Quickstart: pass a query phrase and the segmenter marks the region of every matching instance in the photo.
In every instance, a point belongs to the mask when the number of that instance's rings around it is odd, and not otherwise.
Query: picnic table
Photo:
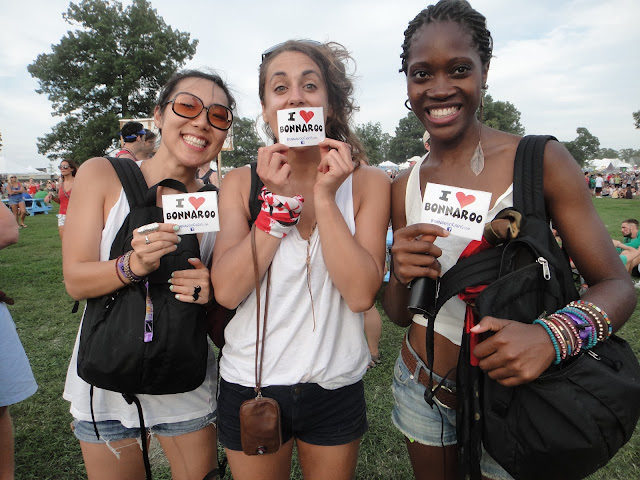
[[[40,213],[48,214],[51,209],[52,211],[52,206],[44,202],[44,199],[40,198],[26,198],[22,200],[25,202],[26,209],[30,216]],[[8,199],[2,199],[2,202],[6,205],[8,205]]]

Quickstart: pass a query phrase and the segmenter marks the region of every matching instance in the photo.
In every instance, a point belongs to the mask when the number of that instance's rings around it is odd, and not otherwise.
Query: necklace
[[[311,238],[315,230],[317,222],[315,222],[307,239],[306,269],[307,275],[307,284],[311,300],[311,304],[313,321],[313,331],[315,331],[316,323],[315,313],[311,285],[311,261],[310,254],[311,242]]]

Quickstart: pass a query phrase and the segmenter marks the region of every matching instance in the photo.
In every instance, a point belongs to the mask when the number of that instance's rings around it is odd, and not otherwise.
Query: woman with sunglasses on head
[[[56,193],[51,193],[45,198],[45,202],[54,201],[60,205],[58,216],[58,226],[60,238],[62,239],[66,218],[66,214],[72,190],[73,183],[78,169],[77,165],[73,160],[65,159],[60,163],[59,167],[61,174],[58,192]]]
[[[23,194],[27,192],[21,182],[19,182],[16,175],[10,175],[9,179],[5,187],[6,193],[8,197],[8,205],[12,211],[20,228],[28,227],[24,222],[26,215],[26,206]]]
[[[217,74],[190,70],[177,73],[161,89],[154,113],[154,121],[161,134],[161,143],[152,160],[137,162],[147,185],[154,185],[165,179],[174,179],[183,184],[190,193],[199,189],[195,174],[198,166],[215,158],[220,151],[233,119],[232,111],[235,102],[226,85]],[[109,260],[109,252],[115,236],[129,212],[129,205],[123,187],[110,161],[102,157],[90,159],[79,169],[69,210],[63,249],[64,278],[68,292],[75,299],[95,298],[125,288],[131,281],[129,272],[120,275],[117,260]],[[80,441],[89,479],[144,478],[145,470],[140,443],[140,428],[136,406],[128,404],[120,393],[93,387],[93,412],[101,438],[97,440],[92,419],[90,386],[77,375],[78,337],[67,376],[64,398],[71,402],[71,412],[74,417],[74,432]],[[195,390],[184,393],[160,395],[139,395],[146,426],[156,435],[169,461],[173,479],[187,480],[216,478],[217,457],[215,420],[216,404],[216,363],[213,349],[209,347],[205,381]],[[197,234],[201,258],[189,258],[191,269],[175,270],[166,286],[179,302],[194,303],[204,306],[213,298],[208,267],[216,233]],[[160,267],[165,255],[176,251],[181,238],[175,233],[178,225],[159,223],[145,233],[133,230],[129,260],[130,274],[143,278]],[[161,195],[181,192],[160,185],[156,203],[162,207]],[[177,322],[193,321],[193,318],[173,318]]]
[[[392,274],[382,303],[391,320],[409,329],[394,371],[393,388],[395,400],[392,419],[405,438],[416,479],[458,479],[456,460],[459,453],[456,434],[456,374],[465,314],[465,303],[456,296],[446,302],[434,320],[433,385],[443,385],[442,394],[436,392],[434,407],[427,404],[424,396],[429,377],[426,342],[427,320],[421,315],[412,315],[407,309],[411,290],[406,287],[418,277],[438,278],[453,266],[470,244],[469,240],[449,233],[438,225],[421,223],[420,214],[413,214],[412,204],[421,211],[423,194],[428,183],[447,185],[489,193],[491,201],[486,218],[492,219],[500,210],[513,206],[513,183],[514,159],[521,137],[496,130],[482,124],[476,115],[486,84],[493,43],[485,18],[464,0],[442,0],[417,14],[406,29],[402,56],[402,70],[406,75],[408,99],[411,108],[430,134],[430,151],[413,169],[400,174],[392,184],[392,221],[394,233],[392,252]],[[579,166],[560,142],[550,140],[544,148],[544,199],[547,211],[563,240],[563,244],[590,286],[582,298],[607,312],[616,331],[632,313],[636,301],[633,286],[613,250],[609,236],[593,206]],[[536,379],[560,356],[543,324],[527,324],[486,316],[470,331],[477,334],[493,332],[491,337],[479,343],[471,352],[489,377],[506,386],[516,386]],[[511,479],[510,475],[483,450],[480,467],[484,479]],[[543,318],[570,333],[570,317],[559,314],[560,318]]]
[[[348,125],[355,107],[352,99],[353,85],[344,65],[351,59],[341,44],[304,41],[288,41],[264,52],[259,72],[259,91],[263,118],[275,143],[258,150],[257,174],[265,186],[260,195],[265,200],[253,230],[249,230],[251,170],[243,167],[229,172],[222,183],[220,198],[220,230],[214,254],[212,279],[218,303],[237,311],[225,330],[225,344],[222,357],[218,424],[220,441],[225,448],[234,479],[289,479],[292,453],[295,443],[304,478],[353,479],[360,439],[367,429],[366,411],[362,378],[371,359],[363,331],[363,312],[372,306],[382,281],[389,207],[389,181],[382,171],[358,164],[363,155],[362,146]],[[239,413],[241,403],[256,396],[256,291],[251,241],[254,234],[261,289],[261,306],[269,290],[261,385],[263,396],[277,399],[281,409],[282,445],[276,453],[254,456],[242,452]],[[290,148],[278,142],[277,111],[285,109],[323,107],[326,140],[314,146]]]

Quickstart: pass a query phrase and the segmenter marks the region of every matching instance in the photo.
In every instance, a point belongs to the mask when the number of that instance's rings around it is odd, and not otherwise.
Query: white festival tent
[[[398,165],[395,163],[390,161],[383,161],[385,162],[381,162],[378,166],[382,168],[398,169]]]
[[[5,175],[14,174],[23,176],[36,175],[43,175],[50,178],[50,174],[45,171],[40,170],[31,166],[25,166],[11,161],[3,157],[0,157],[0,175]]]
[[[633,170],[635,166],[616,158],[614,159],[594,159],[590,161],[586,162],[586,166],[594,170],[599,171],[619,171],[623,169]]]

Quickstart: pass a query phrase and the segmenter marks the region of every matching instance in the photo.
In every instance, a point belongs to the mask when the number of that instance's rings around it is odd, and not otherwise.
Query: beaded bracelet
[[[576,308],[585,312],[592,317],[597,325],[598,329],[598,340],[601,341],[607,338],[611,335],[611,325],[607,315],[606,319],[601,309],[599,313],[594,307],[596,306],[587,302],[576,303],[572,302],[568,307]],[[605,335],[605,328],[607,332]]]
[[[570,303],[569,306],[576,305],[585,305],[590,307],[600,314],[606,323],[608,328],[608,336],[610,336],[612,332],[612,325],[608,315],[601,308],[596,305],[592,303],[581,300],[577,300]]]
[[[550,338],[556,353],[556,358],[554,362],[555,366],[556,365],[560,364],[561,360],[561,352],[556,339],[554,335],[549,326],[546,325],[541,319],[537,319],[532,322],[534,324],[540,324],[546,331]]]
[[[263,186],[260,194],[259,199],[263,201],[260,212],[255,221],[255,227],[277,238],[284,238],[293,227],[298,223],[302,209],[304,200],[302,196],[298,195],[291,197],[273,194]]]
[[[124,270],[121,270],[120,264],[124,262],[124,256],[122,255],[118,257],[117,258],[115,264],[116,273],[118,278],[122,283],[122,284],[126,286],[128,284],[123,280]]]
[[[568,329],[564,323],[558,319],[551,316],[549,316],[544,319],[552,325],[559,331],[561,340],[565,344],[566,348],[566,354],[565,358],[572,355],[575,349],[575,340],[572,334]]]
[[[130,258],[133,253],[133,250],[130,250],[124,254],[123,264],[123,268],[125,277],[133,283],[138,283],[143,280],[143,278],[133,273],[130,267]]]
[[[582,347],[582,340],[576,327],[573,321],[565,314],[559,314],[555,313],[547,317],[555,320],[569,330],[572,344],[571,348],[572,352],[569,356],[575,356],[581,351]]]

